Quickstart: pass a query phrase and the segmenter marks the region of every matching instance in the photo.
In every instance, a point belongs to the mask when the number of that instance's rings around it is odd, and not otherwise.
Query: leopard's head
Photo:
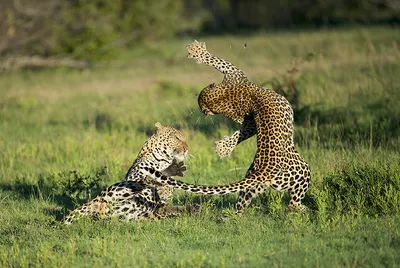
[[[219,87],[217,89],[214,83],[212,83],[201,91],[198,97],[198,103],[199,107],[203,113],[207,116],[210,116],[216,114],[224,113],[224,112],[227,108],[228,107],[224,107],[224,103],[227,103],[224,101],[225,97],[225,90]]]
[[[244,116],[250,113],[250,105],[251,99],[249,91],[243,89],[239,89],[223,85],[216,85],[213,83],[203,89],[200,93],[198,97],[198,104],[200,109],[206,116],[210,116],[216,114],[222,114],[231,119],[242,124]]]
[[[183,161],[188,155],[188,145],[186,139],[184,135],[181,131],[169,126],[163,126],[158,122],[154,125],[157,127],[157,131],[155,135],[154,134],[152,138],[155,146],[156,153],[165,157],[170,157],[170,160],[175,159],[179,161]]]

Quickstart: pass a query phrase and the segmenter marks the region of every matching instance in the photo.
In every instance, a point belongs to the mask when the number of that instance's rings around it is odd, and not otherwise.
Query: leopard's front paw
[[[162,171],[162,174],[169,177],[176,176],[183,177],[185,172],[187,171],[187,168],[184,162],[177,162],[176,159],[174,159],[171,165],[166,169]]]
[[[222,140],[218,141],[215,142],[216,148],[216,154],[221,158],[229,157],[235,147],[231,140],[229,136],[225,136]]]
[[[202,58],[201,56],[205,53],[207,53],[206,46],[204,42],[199,42],[196,40],[194,40],[194,42],[186,46],[187,52],[188,52],[187,55],[188,58],[192,58],[196,59],[197,63],[199,64],[203,63]]]

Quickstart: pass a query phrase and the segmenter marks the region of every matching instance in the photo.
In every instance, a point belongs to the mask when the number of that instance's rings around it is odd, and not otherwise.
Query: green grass
[[[87,199],[87,188],[93,196],[103,187],[122,179],[156,122],[181,128],[188,137],[191,156],[187,163],[188,171],[183,179],[188,182],[216,184],[233,182],[242,179],[253,158],[256,147],[254,138],[238,146],[229,159],[219,159],[214,152],[214,141],[233,132],[238,126],[221,116],[206,118],[198,110],[196,94],[207,85],[221,80],[222,75],[210,67],[196,64],[194,60],[186,59],[184,47],[190,39],[159,43],[124,52],[111,62],[98,64],[94,69],[85,71],[63,70],[30,71],[2,74],[0,81],[0,266],[23,267],[34,266],[83,267],[96,265],[114,267],[127,266],[230,267],[235,266],[254,267],[283,266],[287,267],[338,266],[397,267],[400,263],[400,77],[400,36],[395,28],[354,28],[334,30],[278,33],[262,33],[252,36],[232,36],[197,38],[205,42],[211,52],[236,64],[255,82],[262,83],[277,78],[285,87],[286,69],[310,53],[316,53],[312,60],[297,64],[299,73],[293,78],[300,93],[295,113],[295,140],[297,149],[310,164],[312,171],[312,183],[304,202],[311,210],[306,213],[292,213],[287,210],[288,198],[286,194],[269,191],[256,199],[242,217],[233,216],[233,208],[236,196],[207,197],[176,191],[173,203],[199,202],[205,207],[200,215],[169,219],[157,222],[125,223],[114,221],[94,222],[83,220],[67,228],[55,228],[52,222],[59,219],[70,209]]]

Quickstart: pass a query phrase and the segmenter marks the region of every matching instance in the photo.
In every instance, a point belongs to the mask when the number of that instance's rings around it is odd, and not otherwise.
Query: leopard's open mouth
[[[205,116],[211,116],[215,114],[209,109],[208,105],[207,96],[207,92],[203,89],[200,93],[198,97],[198,103],[199,107],[203,114],[207,115]]]

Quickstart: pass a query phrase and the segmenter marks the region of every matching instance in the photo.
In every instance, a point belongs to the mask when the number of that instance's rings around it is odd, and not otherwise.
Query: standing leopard
[[[233,135],[216,142],[216,153],[221,157],[228,157],[238,144],[257,134],[257,150],[254,159],[243,180],[229,185],[211,186],[192,185],[169,178],[161,173],[157,173],[158,182],[188,191],[204,194],[217,195],[232,193],[239,193],[235,208],[237,213],[243,212],[244,208],[250,204],[253,198],[262,193],[270,187],[278,191],[288,191],[291,197],[289,206],[290,210],[301,210],[306,208],[300,203],[308,189],[311,177],[309,165],[302,158],[295,149],[293,137],[293,111],[289,103],[284,97],[273,91],[261,87],[249,81],[244,72],[229,62],[214,56],[208,52],[204,43],[195,41],[186,47],[188,51],[188,58],[195,58],[198,64],[203,63],[214,67],[224,75],[223,81],[218,84],[212,84],[203,89],[199,95],[198,100],[199,107],[206,116],[210,116],[214,114],[222,114],[240,124],[241,128],[233,133]]]
[[[185,137],[182,132],[173,128],[156,123],[157,132],[147,140],[126,175],[124,181],[116,183],[105,189],[97,196],[92,200],[74,210],[63,220],[64,224],[69,224],[83,216],[87,216],[96,219],[115,217],[124,220],[128,220],[158,219],[179,214],[186,211],[197,210],[199,207],[188,205],[186,207],[180,206],[166,206],[167,202],[172,198],[173,188],[156,182],[152,179],[154,173],[149,172],[149,170],[157,171],[166,176],[183,176],[186,168],[183,162],[188,153],[188,146]]]

